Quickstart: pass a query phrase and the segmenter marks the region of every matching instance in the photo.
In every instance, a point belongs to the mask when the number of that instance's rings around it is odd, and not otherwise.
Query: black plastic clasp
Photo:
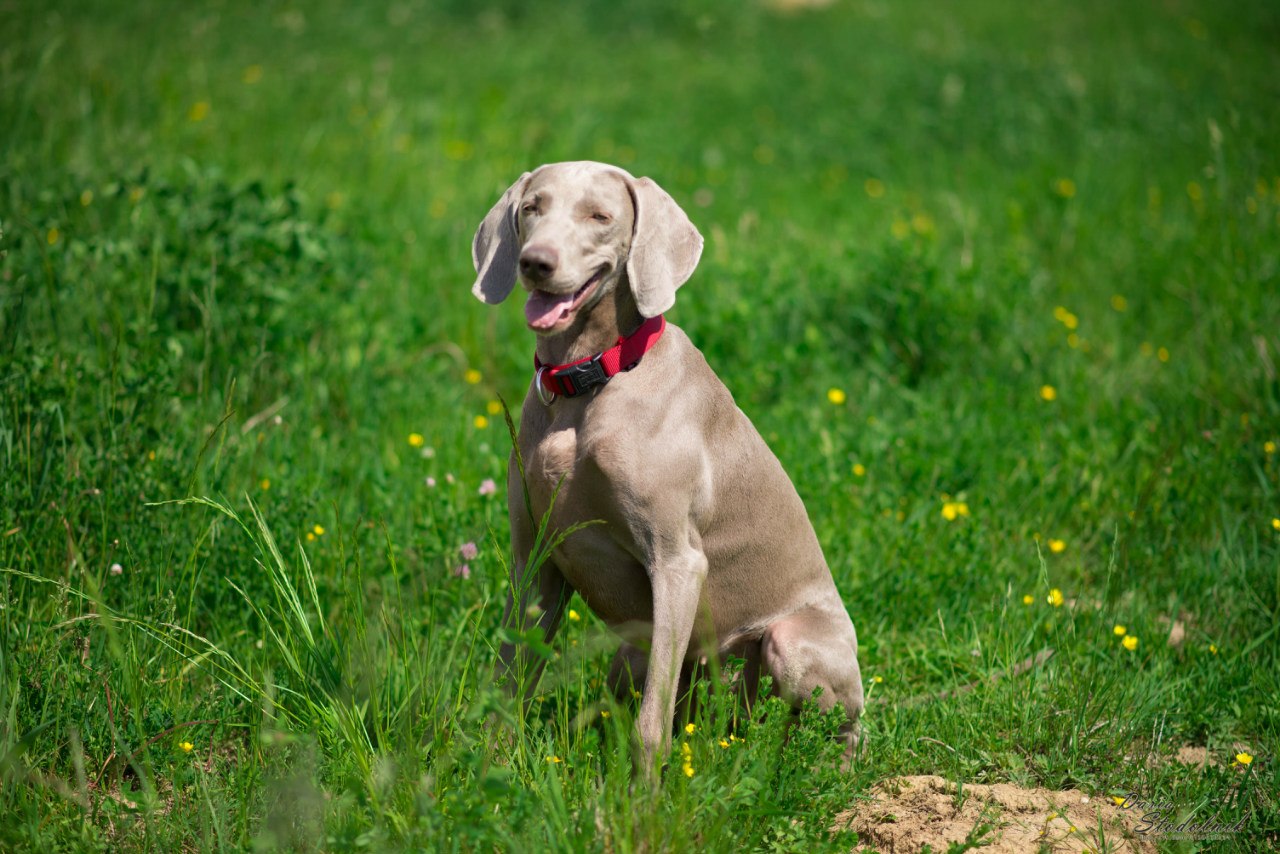
[[[565,397],[574,397],[597,385],[602,385],[608,382],[610,378],[606,373],[601,361],[601,355],[597,355],[589,360],[560,369],[555,373],[555,377],[559,380],[566,389]]]

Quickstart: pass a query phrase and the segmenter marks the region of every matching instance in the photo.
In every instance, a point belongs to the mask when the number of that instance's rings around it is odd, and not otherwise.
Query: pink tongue
[[[535,290],[530,293],[525,306],[526,319],[532,327],[540,329],[550,328],[563,317],[574,298],[574,294],[555,295],[539,290]]]

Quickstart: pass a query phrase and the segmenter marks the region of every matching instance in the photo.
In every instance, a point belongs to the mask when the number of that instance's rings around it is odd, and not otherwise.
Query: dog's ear
[[[477,276],[472,292],[477,298],[489,304],[496,304],[504,301],[513,289],[516,279],[519,248],[516,227],[516,206],[527,185],[532,173],[525,172],[503,195],[484,218],[476,231],[472,246],[472,257]]]
[[[670,195],[649,178],[638,178],[629,182],[635,213],[634,235],[627,264],[627,275],[640,314],[647,318],[662,314],[674,304],[676,289],[687,281],[697,266],[703,247],[703,238],[684,212]]]

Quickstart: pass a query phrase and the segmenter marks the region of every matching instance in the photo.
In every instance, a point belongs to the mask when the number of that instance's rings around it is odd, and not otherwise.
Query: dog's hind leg
[[[857,639],[851,620],[843,610],[836,612],[810,607],[791,614],[770,624],[763,637],[762,656],[765,669],[773,678],[776,690],[787,700],[797,705],[811,696],[816,688],[822,688],[817,704],[822,711],[829,711],[837,705],[842,707],[848,719],[841,728],[840,737],[844,743],[846,757],[851,757],[858,740],[858,721],[864,706],[863,688],[857,658]]]

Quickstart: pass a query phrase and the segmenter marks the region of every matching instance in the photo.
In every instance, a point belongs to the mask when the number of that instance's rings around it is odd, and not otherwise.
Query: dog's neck
[[[627,278],[622,274],[611,290],[587,311],[581,313],[568,328],[555,335],[537,337],[536,354],[541,363],[547,365],[562,365],[592,356],[615,345],[620,337],[634,332],[645,321],[637,308]]]

